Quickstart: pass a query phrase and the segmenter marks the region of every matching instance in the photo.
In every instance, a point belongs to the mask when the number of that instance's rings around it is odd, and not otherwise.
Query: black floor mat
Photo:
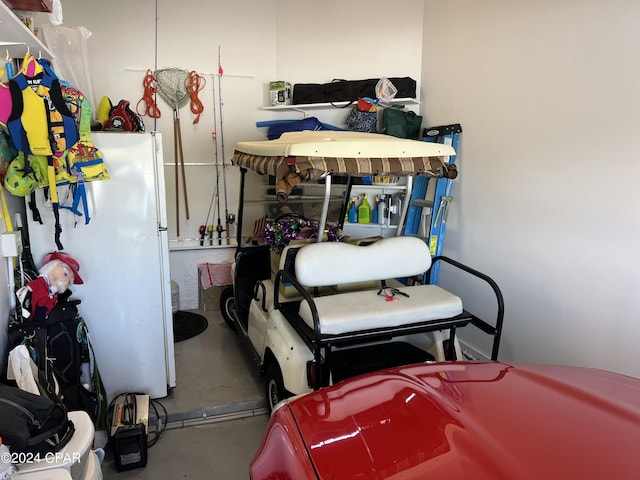
[[[176,311],[173,315],[174,342],[179,342],[193,337],[203,332],[208,326],[208,320],[203,316],[197,313],[182,311]]]

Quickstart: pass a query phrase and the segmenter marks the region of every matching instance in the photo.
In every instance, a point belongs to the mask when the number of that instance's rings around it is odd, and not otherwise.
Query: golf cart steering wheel
[[[303,215],[298,213],[292,212],[289,213],[284,213],[278,216],[275,220],[275,222],[279,222],[279,221],[287,219],[293,220],[294,219],[299,219],[307,222],[311,221]]]

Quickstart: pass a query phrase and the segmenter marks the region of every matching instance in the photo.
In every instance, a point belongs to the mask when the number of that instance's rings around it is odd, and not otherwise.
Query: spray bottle
[[[381,194],[379,203],[378,204],[378,224],[388,224],[388,208],[387,204],[388,196],[387,194]]]
[[[369,224],[371,221],[371,208],[367,198],[367,194],[364,192],[362,201],[358,209],[358,223],[365,224]]]
[[[356,204],[356,197],[352,197],[351,200],[351,204],[348,211],[348,219],[349,223],[357,223],[358,221],[357,209]]]
[[[374,198],[374,204],[372,205],[371,212],[371,223],[376,224],[378,224],[378,207],[380,200],[378,195],[377,194]]]

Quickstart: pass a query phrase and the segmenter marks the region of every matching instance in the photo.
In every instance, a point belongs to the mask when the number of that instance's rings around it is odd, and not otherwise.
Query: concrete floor
[[[157,400],[166,408],[168,415],[167,428],[155,445],[148,450],[147,466],[118,473],[108,448],[102,467],[104,480],[149,479],[175,479],[182,478],[228,480],[248,478],[248,465],[258,447],[268,421],[264,405],[263,383],[239,338],[227,327],[218,311],[195,311],[207,317],[209,325],[205,331],[195,337],[175,344],[176,372],[177,384],[169,396]]]

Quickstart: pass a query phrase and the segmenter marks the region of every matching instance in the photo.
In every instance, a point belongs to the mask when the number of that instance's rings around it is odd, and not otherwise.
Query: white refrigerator
[[[87,195],[91,222],[85,224],[84,217],[76,217],[68,210],[60,209],[61,239],[64,250],[80,263],[80,274],[85,284],[71,286],[72,298],[80,298],[79,311],[87,323],[109,402],[117,393],[138,392],[149,394],[152,399],[168,395],[168,389],[176,385],[170,278],[163,160],[161,134],[156,132],[143,133],[93,132],[92,136],[95,146],[102,151],[110,180],[87,183]],[[33,257],[38,269],[45,254],[55,250],[53,209],[45,204],[43,191],[36,192],[38,208],[44,224],[35,223],[27,207],[28,227]],[[65,199],[68,187],[60,186],[58,190],[60,202],[70,204],[72,199]]]

